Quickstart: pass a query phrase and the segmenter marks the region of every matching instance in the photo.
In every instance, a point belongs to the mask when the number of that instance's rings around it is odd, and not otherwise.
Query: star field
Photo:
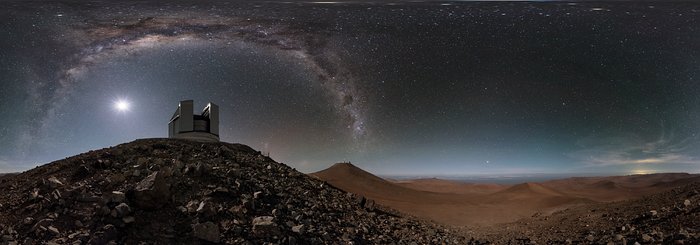
[[[700,62],[699,3],[548,3],[450,2],[400,3],[378,2],[324,4],[293,2],[230,3],[226,2],[119,3],[99,2],[45,4],[9,2],[1,4],[0,71],[0,113],[8,115],[0,128],[0,171],[17,171],[93,149],[147,137],[166,137],[167,121],[180,100],[194,98],[197,108],[210,101],[221,105],[221,140],[247,144],[303,171],[319,170],[339,161],[350,161],[379,174],[435,175],[541,173],[629,173],[642,170],[698,172],[700,161],[698,126],[700,122]],[[128,109],[114,110],[116,101],[128,101]]]

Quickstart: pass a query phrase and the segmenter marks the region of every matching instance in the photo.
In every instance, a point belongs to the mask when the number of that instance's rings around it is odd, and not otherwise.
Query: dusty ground
[[[688,232],[693,235],[698,226],[693,219],[697,214],[696,201],[697,184],[700,179],[697,175],[683,174],[661,174],[561,179],[539,183],[526,183],[515,185],[470,184],[436,179],[389,181],[375,176],[348,163],[339,163],[325,170],[310,174],[341,189],[361,195],[407,214],[460,228],[469,236],[484,241],[503,243],[532,241],[541,243],[588,242],[602,243],[623,241],[619,239],[615,240],[615,235],[623,236],[628,241],[647,243],[653,240],[641,238],[644,234],[655,239],[695,241],[692,235],[682,238],[665,236],[660,231],[665,230],[669,234]],[[618,230],[626,224],[635,227],[636,231]],[[647,219],[643,219],[652,210],[656,210],[656,215]],[[686,201],[686,196],[691,205],[678,206]]]
[[[433,192],[441,193],[464,194],[485,194],[494,193],[508,188],[510,185],[479,183],[463,183],[455,181],[445,180],[434,178],[427,179],[394,180],[388,180],[398,185],[412,189]]]
[[[505,244],[517,241],[542,244],[584,243],[605,244],[633,244],[637,242],[641,244],[700,244],[700,187],[700,182],[695,182],[672,190],[651,195],[637,199],[607,203],[599,203],[562,210],[549,215],[536,215],[511,223],[477,227],[464,228],[466,235],[501,244]]]

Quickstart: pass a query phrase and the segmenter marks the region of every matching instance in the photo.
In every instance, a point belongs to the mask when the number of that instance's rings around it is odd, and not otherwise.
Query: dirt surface
[[[406,244],[467,244],[466,239],[445,227],[414,219],[398,216],[396,211],[375,205],[373,201],[339,190],[273,160],[244,145],[223,143],[201,143],[183,140],[147,139],[90,152],[47,164],[16,175],[0,178],[0,244],[137,244],[142,241],[151,244],[196,244],[200,243],[253,244]]]
[[[656,244],[700,244],[700,184],[695,176],[682,174],[614,177],[600,179],[580,178],[497,187],[485,184],[484,191],[433,192],[428,189],[447,185],[433,179],[420,188],[411,188],[379,178],[348,163],[340,164],[310,177],[271,159],[244,145],[223,143],[201,143],[181,140],[147,139],[90,152],[44,165],[26,172],[0,177],[0,244],[136,244],[144,241],[149,244],[486,244]],[[594,199],[608,200],[609,190],[644,190],[624,201],[600,202]],[[452,222],[469,220],[468,224],[443,226],[428,221],[437,219]],[[601,190],[605,195],[596,196],[584,190]],[[354,194],[337,189],[329,184],[358,193]],[[375,204],[375,200],[398,210]]]
[[[537,214],[513,223],[479,227],[471,227],[465,230],[465,234],[500,244],[518,243],[527,244],[631,244],[637,243],[642,244],[700,244],[700,182],[695,182],[668,191],[651,195],[638,199],[608,203],[600,203],[576,207],[556,212],[550,215],[543,215]]]
[[[401,186],[417,190],[441,193],[462,194],[488,194],[497,192],[508,188],[510,185],[479,183],[463,183],[455,181],[432,178],[428,178],[424,179],[394,180],[390,181]]]
[[[650,239],[640,240],[644,231],[668,242],[678,237],[663,237],[658,232],[665,229],[668,234],[687,232],[692,235],[698,227],[692,220],[697,201],[691,198],[689,206],[683,206],[683,212],[663,212],[659,210],[673,210],[678,207],[678,202],[684,203],[685,199],[668,199],[679,195],[692,196],[699,180],[698,175],[682,174],[663,174],[576,178],[548,181],[540,183],[526,183],[509,186],[466,184],[436,179],[389,181],[379,178],[348,163],[339,163],[325,170],[310,174],[341,189],[364,196],[405,213],[436,222],[462,228],[467,236],[484,241],[489,241],[504,244],[530,241],[551,243],[580,242],[606,243],[617,234],[624,236],[628,240],[649,243]],[[637,227],[637,231],[612,231],[626,224]],[[656,217],[648,220],[642,219],[652,210],[657,210]],[[659,223],[664,229],[653,226],[653,222],[667,222],[664,220],[679,220],[675,223]],[[692,236],[688,236],[687,241],[694,241]],[[467,190],[459,190],[460,186]]]
[[[686,173],[662,173],[660,174],[632,175],[624,176],[588,177],[579,177],[547,181],[541,183],[542,185],[559,191],[569,196],[591,199],[595,201],[604,202],[627,200],[670,190],[672,188],[682,186],[689,183],[700,181],[700,176]]]

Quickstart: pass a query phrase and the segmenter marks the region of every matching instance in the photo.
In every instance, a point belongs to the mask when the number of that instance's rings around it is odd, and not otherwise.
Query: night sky
[[[625,174],[659,172],[700,172],[700,3],[473,3],[255,3],[225,2],[123,3],[73,2],[0,2],[0,172],[20,171],[65,157],[142,138],[167,137],[167,123],[180,100],[194,99],[196,111],[211,101],[221,106],[221,140],[247,144],[303,172],[317,171],[340,161],[349,161],[373,172],[386,175],[503,175],[541,173],[600,174]]]

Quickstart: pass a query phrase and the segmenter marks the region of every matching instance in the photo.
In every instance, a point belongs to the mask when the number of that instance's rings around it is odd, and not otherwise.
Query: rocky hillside
[[[90,152],[50,163],[22,173],[0,179],[0,244],[104,244],[108,243],[137,244],[140,240],[158,244],[209,243],[245,244],[277,243],[282,244],[384,244],[391,243],[406,244],[413,242],[420,244],[464,244],[468,241],[445,228],[399,216],[360,197],[341,191],[275,161],[244,145],[223,143],[204,143],[165,139],[146,139]]]
[[[556,212],[550,215],[544,215],[536,214],[529,218],[522,219],[513,223],[487,227],[479,227],[465,231],[468,236],[475,236],[501,244],[515,243],[530,244],[678,244],[700,244],[700,182],[692,182],[662,193],[650,195],[639,199],[608,203],[602,203],[578,206]]]

